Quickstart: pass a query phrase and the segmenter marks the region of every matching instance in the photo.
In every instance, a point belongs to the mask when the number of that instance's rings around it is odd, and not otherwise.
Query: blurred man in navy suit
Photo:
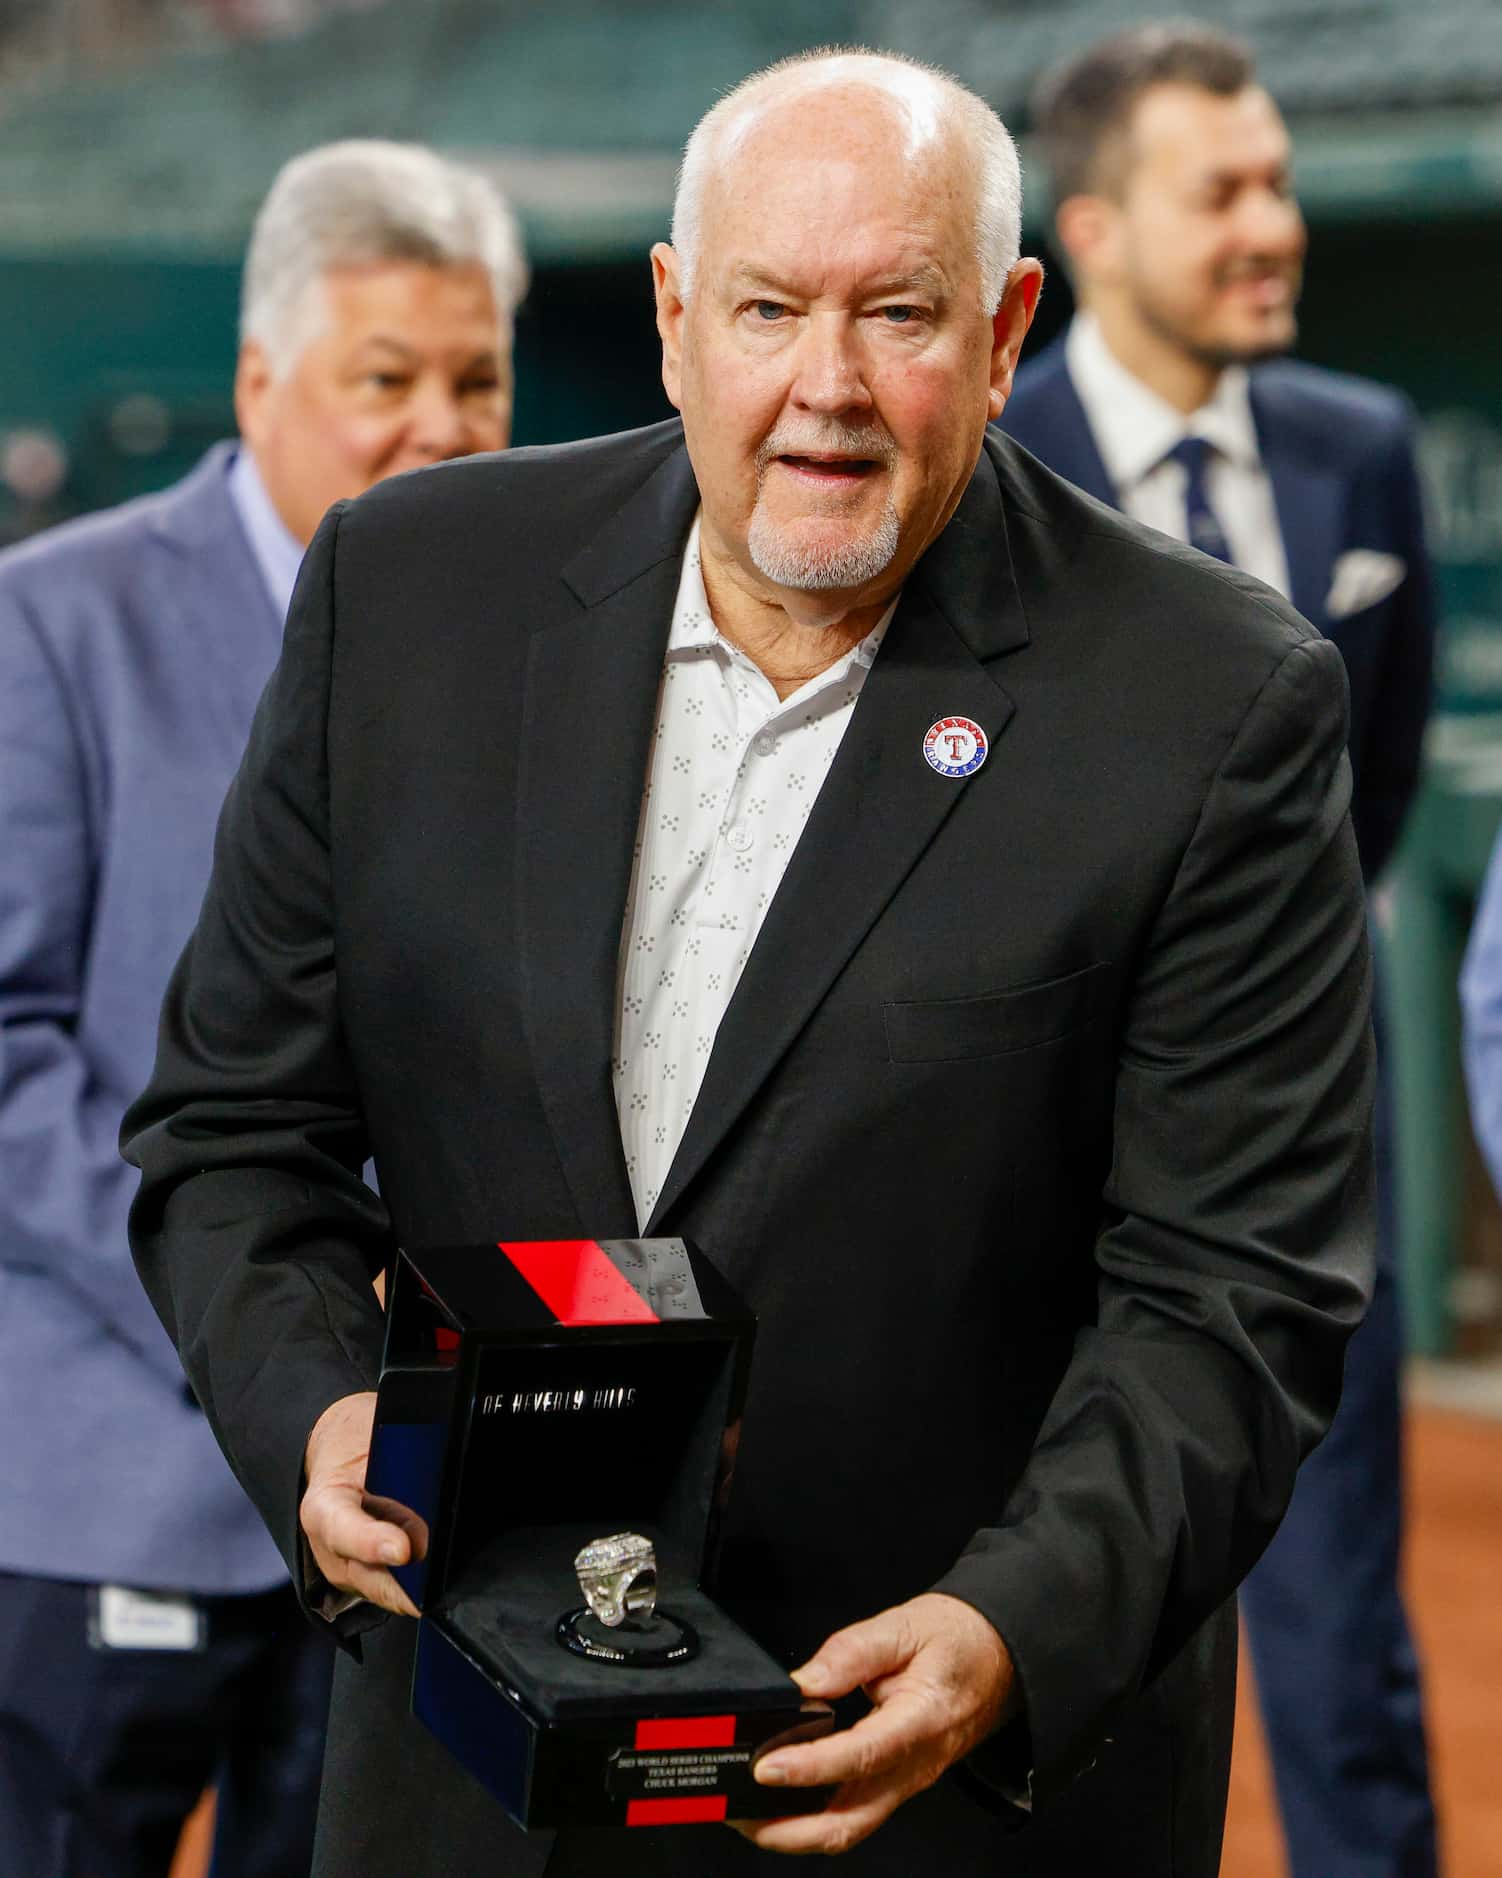
[[[1044,82],[1033,116],[1052,174],[1058,240],[1075,281],[1079,310],[1066,335],[1020,372],[1003,423],[1013,437],[1098,499],[1265,580],[1341,649],[1350,681],[1354,824],[1366,880],[1374,881],[1392,854],[1417,779],[1431,684],[1432,602],[1408,406],[1387,388],[1282,359],[1293,342],[1306,235],[1292,189],[1290,138],[1243,45],[1208,26],[1141,25],[1096,45]],[[1295,1878],[1429,1878],[1437,1866],[1418,1667],[1398,1584],[1401,1521],[1400,1322],[1395,1286],[1391,1179],[1382,1177],[1378,1287],[1369,1317],[1348,1350],[1344,1399],[1330,1435],[1302,1472],[1288,1518],[1241,1591]],[[1378,1156],[1385,1177],[1387,1103],[1378,1099]]]
[[[506,445],[511,411],[511,324],[526,272],[511,216],[487,181],[416,146],[354,142],[311,151],[282,170],[259,216],[247,260],[236,403],[242,442],[217,446],[185,480],[161,494],[51,532],[0,557],[0,1425],[0,1875],[19,1878],[161,1878],[186,1815],[210,1779],[219,1788],[215,1878],[293,1878],[309,1864],[333,1651],[303,1621],[274,1544],[229,1470],[130,1263],[125,1220],[137,1179],[115,1151],[122,1110],[151,1068],[161,994],[208,880],[214,821],[281,643],[283,618],[305,545],[326,508],[398,470]]]

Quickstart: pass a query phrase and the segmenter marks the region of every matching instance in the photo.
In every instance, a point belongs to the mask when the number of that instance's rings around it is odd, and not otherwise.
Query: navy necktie
[[[1185,505],[1186,537],[1190,545],[1228,564],[1235,563],[1220,522],[1210,504],[1207,491],[1206,472],[1211,446],[1203,437],[1189,435],[1183,438],[1168,452],[1163,460],[1177,462],[1185,471]]]

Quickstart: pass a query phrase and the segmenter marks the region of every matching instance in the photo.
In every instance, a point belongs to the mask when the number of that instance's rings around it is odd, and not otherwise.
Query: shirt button
[[[754,740],[754,749],[758,755],[767,756],[774,754],[777,746],[774,738],[766,734],[761,734]]]
[[[754,838],[750,830],[743,825],[737,825],[730,829],[726,837],[728,846],[736,853],[745,853],[752,847]]]

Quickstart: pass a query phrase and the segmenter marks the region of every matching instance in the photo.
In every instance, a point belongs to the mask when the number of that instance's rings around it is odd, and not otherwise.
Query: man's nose
[[[415,386],[408,408],[408,441],[413,450],[434,460],[441,460],[467,452],[472,446],[469,440],[469,423],[464,404],[454,388],[441,382],[427,381]]]
[[[858,338],[852,322],[843,314],[830,312],[810,314],[798,341],[797,369],[792,391],[795,402],[808,410],[830,415],[870,407],[871,398],[860,353]]]
[[[1289,196],[1270,189],[1250,191],[1243,205],[1242,233],[1248,247],[1259,253],[1286,255],[1301,252],[1305,242],[1304,223],[1297,203]]]

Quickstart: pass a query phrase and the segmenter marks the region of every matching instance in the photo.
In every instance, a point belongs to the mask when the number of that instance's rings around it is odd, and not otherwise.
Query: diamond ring
[[[574,1562],[580,1588],[588,1606],[604,1626],[614,1629],[628,1618],[651,1619],[656,1604],[657,1574],[653,1543],[638,1534],[626,1532],[592,1541],[579,1551]]]

